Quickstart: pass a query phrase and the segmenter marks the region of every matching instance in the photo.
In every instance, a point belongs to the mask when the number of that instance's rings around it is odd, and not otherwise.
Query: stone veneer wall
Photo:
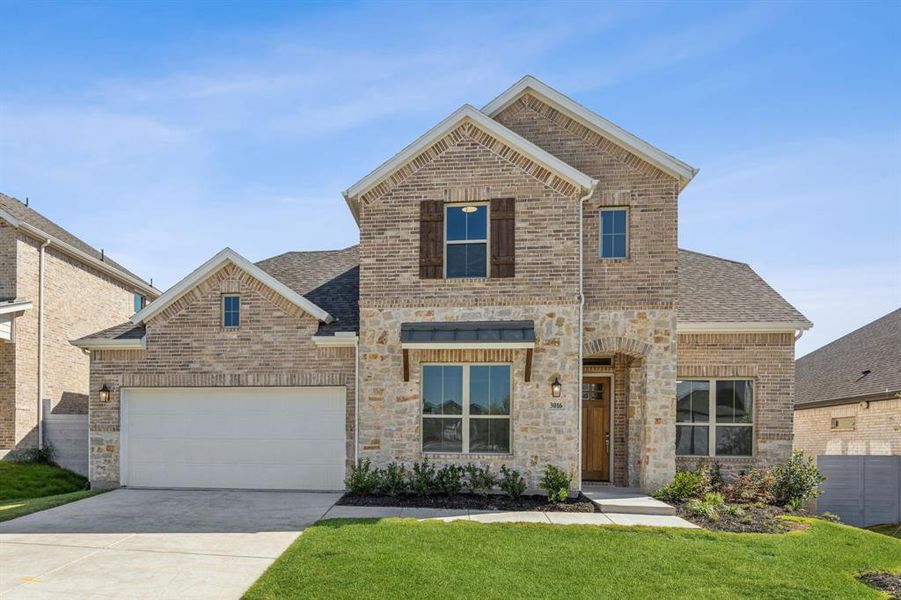
[[[317,348],[311,338],[318,329],[318,321],[233,265],[226,265],[147,323],[147,350],[92,351],[90,386],[90,480],[97,485],[117,485],[119,478],[120,389],[124,387],[233,387],[256,386],[345,386],[347,400],[346,423],[348,464],[353,461],[354,387],[354,348]],[[234,330],[221,328],[221,297],[223,293],[239,293],[242,305],[241,328]],[[110,401],[103,403],[99,400],[98,391],[105,383],[111,390]]]
[[[693,467],[700,461],[708,462],[715,459],[720,462],[725,470],[734,472],[754,467],[769,466],[787,459],[792,451],[792,428],[794,385],[794,336],[790,333],[722,333],[718,334],[679,334],[678,377],[748,378],[754,381],[754,435],[753,458],[712,457],[704,459],[677,457],[679,467]]]
[[[901,398],[891,399],[873,400],[867,403],[861,402],[815,408],[799,408],[794,411],[794,448],[802,450],[809,456],[830,455],[901,455]],[[838,417],[854,417],[855,422],[853,428],[831,430],[831,420]]]
[[[360,360],[361,364],[360,439],[361,456],[368,457],[378,466],[397,461],[408,463],[423,460],[421,441],[421,364],[431,362],[508,362],[512,364],[513,391],[511,412],[513,429],[510,455],[474,454],[427,454],[428,458],[438,464],[475,462],[499,467],[504,463],[522,472],[530,488],[535,490],[546,463],[552,463],[576,477],[580,467],[578,463],[580,395],[576,377],[578,366],[578,305],[539,305],[535,306],[486,306],[461,309],[446,307],[417,308],[363,309],[361,316]],[[400,323],[410,321],[481,320],[534,320],[536,339],[530,383],[524,381],[526,350],[410,350],[410,381],[403,382],[402,354],[399,337]],[[550,385],[558,375],[563,385],[562,396],[563,410],[550,410]]]

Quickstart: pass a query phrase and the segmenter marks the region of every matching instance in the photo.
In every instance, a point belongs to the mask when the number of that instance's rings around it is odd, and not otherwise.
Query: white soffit
[[[787,332],[804,331],[812,328],[812,323],[808,322],[677,322],[677,333],[718,333],[741,332],[755,332],[759,333],[770,332]]]
[[[684,188],[697,173],[697,169],[657,148],[612,122],[591,111],[573,100],[528,74],[503,93],[483,107],[482,112],[493,118],[525,93],[530,92],[564,114],[646,160],[655,166],[675,177],[680,181],[680,189]]]
[[[166,308],[221,267],[224,263],[231,262],[309,314],[326,323],[331,323],[334,319],[329,313],[285,285],[246,259],[230,248],[225,248],[140,311],[130,318],[133,324],[140,324]]]

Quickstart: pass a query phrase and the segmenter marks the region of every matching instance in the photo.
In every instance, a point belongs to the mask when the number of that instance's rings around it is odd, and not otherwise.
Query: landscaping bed
[[[875,572],[865,573],[857,577],[858,580],[876,589],[886,593],[895,599],[901,599],[901,574],[894,574]]]
[[[727,510],[719,511],[716,517],[712,519],[686,506],[686,503],[672,503],[676,509],[677,515],[703,528],[716,531],[743,533],[782,533],[795,529],[795,523],[778,518],[783,515],[791,514],[779,506],[747,504],[729,504]]]
[[[547,497],[542,495],[524,495],[516,499],[500,495],[461,494],[438,496],[425,496],[408,494],[395,496],[371,495],[356,496],[352,495],[345,495],[336,504],[350,506],[398,507],[501,511],[579,512],[584,513],[599,512],[595,504],[581,493],[576,497],[569,497],[561,502],[549,502]]]

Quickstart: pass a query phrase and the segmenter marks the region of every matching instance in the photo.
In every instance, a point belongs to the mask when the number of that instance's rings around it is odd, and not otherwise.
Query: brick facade
[[[831,455],[901,455],[901,399],[890,399],[866,401],[816,408],[800,408],[794,411],[794,447],[804,451],[808,456]],[[835,429],[831,428],[832,418],[853,417],[854,423],[852,427],[843,427]]]
[[[96,350],[91,353],[90,398],[90,480],[99,485],[116,485],[119,479],[120,390],[124,387],[193,387],[320,386],[344,386],[347,391],[347,455],[352,461],[353,451],[354,394],[354,348],[317,348],[311,338],[318,329],[318,321],[230,263],[213,274],[173,304],[153,317],[146,325],[146,350]],[[221,297],[224,292],[240,294],[242,326],[235,330],[221,328]],[[98,391],[105,384],[111,391],[109,402],[100,402]]]

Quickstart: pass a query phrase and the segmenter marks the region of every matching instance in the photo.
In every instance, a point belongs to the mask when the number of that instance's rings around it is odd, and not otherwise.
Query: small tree
[[[784,506],[790,504],[795,507],[799,507],[808,500],[822,493],[818,486],[827,479],[818,469],[812,457],[806,457],[802,450],[795,450],[787,462],[776,466],[773,470],[774,481],[774,494],[777,503]]]

